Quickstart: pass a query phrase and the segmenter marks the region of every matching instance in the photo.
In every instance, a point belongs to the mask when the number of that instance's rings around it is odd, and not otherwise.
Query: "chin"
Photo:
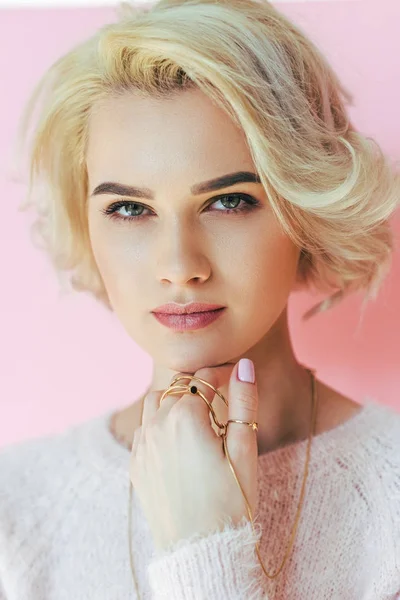
[[[199,370],[203,368],[212,366],[199,361],[186,361],[184,362],[178,362],[167,364],[167,368],[175,372],[185,373],[190,374],[195,374]]]
[[[222,366],[229,365],[234,366],[235,362],[230,358],[224,357],[214,360],[210,359],[205,361],[199,358],[192,357],[191,359],[177,360],[174,361],[170,359],[171,360],[159,361],[163,364],[169,369],[173,371],[178,372],[190,374],[194,374],[198,371],[203,368],[214,368]]]
[[[227,352],[227,344],[225,340],[214,339],[211,343],[209,340],[192,340],[190,341],[179,339],[159,344],[158,348],[153,345],[150,349],[148,346],[146,350],[156,363],[172,371],[193,374],[200,369],[209,367],[213,368],[228,364],[233,366],[237,361],[235,360],[236,356],[241,356],[240,352],[236,346],[231,349],[235,352]]]
[[[179,358],[175,356],[161,357],[158,362],[164,365],[172,371],[192,374],[201,369],[207,367],[211,367],[221,363],[223,361],[214,361],[212,356],[209,356],[207,360],[201,354],[197,356],[194,352],[192,357],[183,357]]]

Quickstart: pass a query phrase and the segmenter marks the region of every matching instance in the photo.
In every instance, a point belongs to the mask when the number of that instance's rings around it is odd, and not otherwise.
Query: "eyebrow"
[[[191,188],[191,195],[198,195],[210,192],[240,183],[246,182],[261,183],[259,175],[255,173],[246,171],[241,171],[225,175],[208,181],[193,185]],[[130,186],[112,182],[105,182],[98,185],[90,196],[105,194],[113,194],[136,197],[154,200],[154,192],[148,188],[141,188],[134,186]]]

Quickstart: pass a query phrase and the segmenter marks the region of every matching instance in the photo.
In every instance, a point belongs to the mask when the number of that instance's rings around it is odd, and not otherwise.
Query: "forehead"
[[[234,170],[234,168],[254,167],[244,133],[221,108],[199,90],[187,90],[179,93],[170,98],[160,99],[142,96],[134,92],[130,92],[118,97],[111,97],[97,105],[90,117],[87,162],[89,171],[101,170],[115,168],[120,171],[134,168],[135,173],[151,172],[155,176],[155,170],[193,169],[196,164],[199,171],[207,170],[207,177],[213,164],[217,175]]]

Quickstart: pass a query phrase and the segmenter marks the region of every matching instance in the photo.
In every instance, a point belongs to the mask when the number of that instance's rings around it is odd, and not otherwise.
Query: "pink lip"
[[[174,330],[194,330],[206,327],[220,317],[224,311],[225,307],[216,310],[185,314],[175,314],[157,313],[153,312],[155,318],[162,324]]]
[[[184,305],[171,302],[158,307],[152,311],[153,313],[174,314],[186,314],[206,312],[224,308],[224,307],[220,305],[203,303],[195,302],[188,303]]]

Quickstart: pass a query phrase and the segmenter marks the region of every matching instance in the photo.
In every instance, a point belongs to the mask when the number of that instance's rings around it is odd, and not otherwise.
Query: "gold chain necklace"
[[[256,552],[261,566],[266,576],[270,579],[276,578],[282,570],[287,560],[293,545],[303,504],[306,483],[308,475],[311,444],[312,437],[315,435],[318,399],[316,389],[315,370],[307,369],[311,377],[312,395],[312,401],[311,422],[308,440],[305,466],[301,490],[299,503],[294,524],[287,549],[279,569],[272,575],[267,572],[260,555],[258,541],[256,544]],[[132,491],[133,487],[130,478],[129,480],[128,520],[128,535],[130,563],[132,575],[137,597],[140,600],[138,583],[135,574],[133,563],[132,538]],[[240,484],[230,460],[225,443],[225,438],[223,438],[227,458],[237,483],[244,497],[254,533],[255,531],[251,510],[244,492]],[[118,441],[123,441],[120,437]],[[142,405],[142,414],[143,412],[143,403]]]

